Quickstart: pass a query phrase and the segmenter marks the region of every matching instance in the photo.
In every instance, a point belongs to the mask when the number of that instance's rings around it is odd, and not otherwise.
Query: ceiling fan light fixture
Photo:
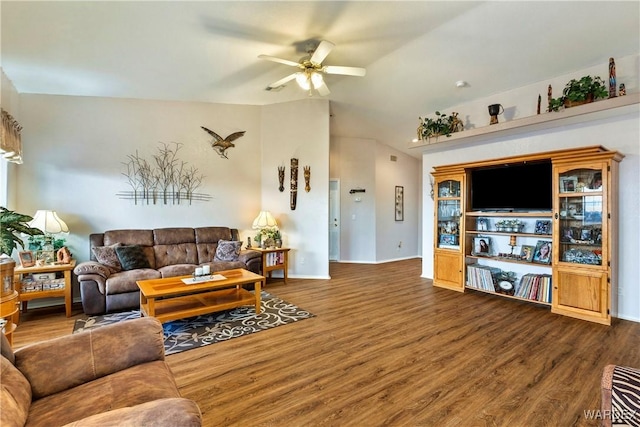
[[[313,85],[314,89],[317,89],[324,84],[323,78],[322,74],[321,74],[317,72],[311,72],[311,82]]]
[[[310,90],[311,88],[311,83],[309,78],[306,72],[297,72],[295,78],[298,85],[304,90]]]

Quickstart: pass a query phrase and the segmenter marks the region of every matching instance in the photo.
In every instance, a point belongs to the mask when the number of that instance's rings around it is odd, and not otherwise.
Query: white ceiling
[[[0,1],[1,32],[1,67],[20,93],[52,94],[263,105],[306,98],[306,94],[291,81],[282,91],[265,91],[266,86],[293,72],[294,68],[256,58],[261,53],[296,61],[305,54],[300,49],[308,39],[325,39],[337,44],[323,64],[366,67],[366,77],[328,75],[325,79],[331,91],[331,135],[375,139],[417,157],[421,154],[407,148],[417,126],[417,117],[479,98],[607,62],[608,58],[640,53],[640,1],[537,2],[381,1],[192,1],[95,2],[91,1]],[[468,88],[456,88],[457,80],[468,81]]]

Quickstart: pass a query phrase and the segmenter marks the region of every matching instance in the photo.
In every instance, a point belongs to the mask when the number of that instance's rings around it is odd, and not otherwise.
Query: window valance
[[[0,153],[7,161],[22,164],[22,152],[21,133],[22,126],[8,113],[3,109],[1,110],[2,120],[2,125],[0,137]]]

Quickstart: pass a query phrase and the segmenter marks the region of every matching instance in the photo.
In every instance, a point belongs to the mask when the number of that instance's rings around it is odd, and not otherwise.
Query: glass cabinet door
[[[603,255],[603,221],[607,216],[606,207],[603,202],[603,169],[583,168],[585,169],[574,169],[560,174],[558,183],[559,187],[559,231],[560,235],[558,261],[562,262],[587,265],[602,265]]]
[[[437,188],[437,244],[439,248],[460,249],[460,236],[461,200],[461,182],[456,180],[446,180],[438,183]]]

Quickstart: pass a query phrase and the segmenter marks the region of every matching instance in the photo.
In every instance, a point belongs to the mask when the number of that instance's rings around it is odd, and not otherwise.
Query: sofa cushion
[[[142,248],[136,244],[131,246],[119,246],[115,248],[116,253],[122,267],[122,270],[126,271],[138,269],[143,269],[151,267],[147,258]]]
[[[123,271],[112,275],[105,281],[105,294],[108,295],[139,291],[139,289],[136,282],[140,280],[144,280],[161,278],[161,274],[158,270],[152,269],[137,269],[135,270]]]
[[[158,270],[163,278],[190,275],[194,274],[195,268],[199,266],[195,264],[177,264],[173,265],[169,265],[159,268]]]
[[[39,426],[56,425],[64,425],[100,413],[165,398],[175,398],[180,397],[174,378],[166,362],[158,360],[133,366],[128,368],[60,392],[46,396],[33,402],[31,406],[27,425]]]
[[[119,242],[109,246],[105,246],[93,247],[92,251],[97,261],[101,264],[105,265],[109,269],[111,273],[122,271],[122,266],[120,262],[116,253],[116,247],[122,246],[122,243]]]
[[[157,245],[153,247],[156,261],[156,268],[179,264],[198,264],[198,257],[196,245],[195,243],[182,243],[178,244]]]
[[[183,243],[196,243],[194,228],[178,228],[174,227],[172,228],[153,229],[154,237],[154,245],[171,245]]]
[[[214,261],[237,261],[239,256],[242,245],[242,242],[237,241],[219,240],[214,259]]]
[[[124,245],[154,246],[153,230],[148,230],[136,229],[134,230],[113,230],[104,232],[104,246],[112,245],[116,243],[120,243]]]
[[[32,398],[31,387],[28,381],[22,373],[4,356],[0,356],[0,394],[0,425],[4,427],[23,426],[27,420]]]
[[[200,227],[195,229],[196,244],[208,243],[212,243],[216,244],[220,240],[232,240],[232,234],[231,230],[227,227]]]

